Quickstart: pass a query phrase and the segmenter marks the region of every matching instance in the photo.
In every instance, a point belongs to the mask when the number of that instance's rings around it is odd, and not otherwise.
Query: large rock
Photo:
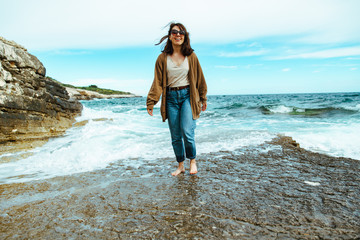
[[[0,143],[5,143],[11,141],[35,139],[42,139],[62,134],[67,129],[72,126],[75,117],[81,113],[82,105],[77,101],[70,99],[68,94],[65,88],[54,81],[45,77],[46,70],[42,63],[34,56],[27,52],[25,48],[13,42],[0,37]]]

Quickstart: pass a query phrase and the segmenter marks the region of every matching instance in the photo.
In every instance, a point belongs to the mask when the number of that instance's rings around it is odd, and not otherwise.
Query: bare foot
[[[193,174],[191,175],[198,173],[195,159],[194,159],[190,161],[190,174]]]
[[[184,173],[185,172],[184,163],[182,162],[180,163],[179,164],[179,165],[177,169],[178,170],[175,170],[172,174],[171,172],[172,176],[176,176],[180,174],[180,173]]]

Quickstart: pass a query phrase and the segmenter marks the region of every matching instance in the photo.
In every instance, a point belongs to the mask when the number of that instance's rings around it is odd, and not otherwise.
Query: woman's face
[[[179,27],[178,26],[174,26],[171,30],[170,35],[170,39],[173,45],[176,45],[181,46],[184,42],[185,34],[184,36],[184,31],[181,31]]]

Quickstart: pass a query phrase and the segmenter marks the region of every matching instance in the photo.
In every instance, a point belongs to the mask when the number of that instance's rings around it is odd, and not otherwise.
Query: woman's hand
[[[207,107],[207,102],[203,102],[202,105],[202,111],[205,111]]]
[[[153,116],[153,109],[147,108],[147,111],[150,116]]]

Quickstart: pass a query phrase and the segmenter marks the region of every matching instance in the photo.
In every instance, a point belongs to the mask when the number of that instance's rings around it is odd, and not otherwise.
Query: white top
[[[187,56],[185,56],[185,58],[182,64],[178,65],[176,65],[171,58],[169,54],[167,57],[167,66],[168,82],[167,86],[170,87],[180,87],[189,85],[188,75],[189,69],[189,65]]]

